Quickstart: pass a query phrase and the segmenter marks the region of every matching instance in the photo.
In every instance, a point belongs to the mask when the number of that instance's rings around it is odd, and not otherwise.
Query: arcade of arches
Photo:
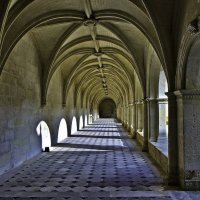
[[[78,130],[92,123],[100,117],[116,117],[129,132],[130,136],[142,146],[142,150],[148,152],[165,174],[168,184],[179,185],[186,190],[196,190],[200,189],[200,68],[200,0],[162,0],[162,4],[159,0],[47,0],[1,0],[0,5],[0,124],[0,175],[15,168],[43,151],[50,151],[52,146],[72,135]]]

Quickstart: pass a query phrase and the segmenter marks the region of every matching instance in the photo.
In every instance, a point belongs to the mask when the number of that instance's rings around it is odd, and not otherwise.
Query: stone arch
[[[112,99],[108,98],[106,98],[102,100],[99,104],[99,117],[102,118],[116,118],[116,107],[115,103]]]
[[[197,38],[191,47],[189,53],[186,64],[185,77],[185,89],[191,90],[196,89],[200,89],[200,78],[199,80],[200,74],[200,42],[200,38]]]
[[[186,81],[188,72],[187,68],[190,63],[193,55],[194,57],[196,53],[197,53],[198,45],[200,37],[200,34],[197,27],[193,24],[198,22],[199,18],[195,19],[188,25],[186,30],[183,35],[181,41],[177,59],[176,81],[176,89],[180,90],[181,89],[186,89]]]

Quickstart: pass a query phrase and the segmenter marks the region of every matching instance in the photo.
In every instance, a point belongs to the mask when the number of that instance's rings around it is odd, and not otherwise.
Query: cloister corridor
[[[129,137],[128,134],[119,122],[112,118],[106,119],[98,119],[92,124],[87,126],[70,137],[53,146],[50,152],[44,152],[27,162],[18,168],[2,176],[0,180],[0,199],[27,199],[28,196],[31,199],[75,199],[73,200],[84,199],[94,200],[101,199],[119,199],[123,200],[130,199],[164,199],[162,200],[174,199],[198,199],[199,192],[182,192],[175,189],[177,188],[166,188],[163,184],[163,178],[158,170],[146,153],[142,152],[136,142]]]
[[[200,200],[200,12],[200,0],[12,0],[0,0],[0,199],[12,200],[41,199],[70,199],[77,200],[81,199],[98,200],[117,199],[164,200],[168,199],[181,200]]]

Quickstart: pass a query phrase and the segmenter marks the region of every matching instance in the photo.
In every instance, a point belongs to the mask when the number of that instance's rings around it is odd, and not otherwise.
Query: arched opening
[[[71,134],[72,134],[76,133],[78,128],[77,127],[77,120],[75,116],[74,116],[72,120],[71,129]]]
[[[62,141],[67,138],[68,135],[67,130],[67,126],[66,121],[63,117],[63,120],[62,118],[59,126],[58,135],[57,141],[58,143]]]
[[[48,151],[46,152],[50,151],[51,143],[50,131],[48,126],[46,122],[42,121],[38,124],[38,125],[36,129],[36,131],[39,137],[40,136],[41,136],[41,140],[42,144],[41,144],[43,152],[44,151]]]
[[[159,134],[158,138],[159,140],[162,139],[166,140],[166,139],[168,136],[168,105],[167,96],[164,94],[168,91],[168,87],[167,80],[165,74],[163,70],[160,71],[159,82],[159,91],[158,99],[159,113]]]
[[[102,118],[116,118],[116,107],[115,102],[111,99],[107,99],[109,98],[102,100],[100,104],[99,105],[99,117]]]

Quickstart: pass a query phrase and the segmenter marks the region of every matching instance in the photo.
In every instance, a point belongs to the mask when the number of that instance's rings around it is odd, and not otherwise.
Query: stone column
[[[123,116],[122,105],[120,108],[120,118],[122,124],[123,122]]]
[[[148,129],[148,109],[149,99],[147,98],[146,97],[143,101],[143,121],[144,125],[143,123],[144,129],[143,135],[144,139],[143,142],[142,151],[146,151],[144,152],[148,151],[148,142],[149,138]]]
[[[133,104],[129,103],[128,108],[128,115],[129,113],[128,122],[128,130],[131,135],[132,124],[133,122],[132,123],[133,117],[132,105]]]
[[[136,101],[135,100],[134,105],[135,111],[134,109],[135,117],[135,133],[132,134],[134,134],[133,137],[135,140],[137,136],[138,124],[138,105]]]
[[[126,125],[125,124],[127,131],[129,131],[129,106],[127,106],[125,107],[126,119],[126,123],[125,121]]]
[[[123,125],[125,125],[125,121],[126,119],[125,114],[125,110],[123,105],[122,109],[123,121]]]
[[[200,190],[200,90],[182,90],[175,92],[177,97],[178,115],[178,141],[179,163],[179,176],[181,185],[184,189],[189,190]]]
[[[117,118],[120,122],[121,120],[121,114],[120,107],[117,107]]]
[[[121,117],[122,125],[124,122],[124,113],[123,106],[121,106]]]
[[[133,104],[132,109],[132,127],[133,125],[132,130],[132,138],[135,139],[136,138],[137,126],[136,127],[137,121],[136,110],[136,106],[137,105]]]
[[[149,135],[150,141],[155,142],[157,141],[159,130],[159,117],[158,106],[157,99],[148,99],[150,100],[149,105]]]
[[[130,130],[131,136],[134,140],[136,136],[136,118],[135,114],[136,116],[135,109],[135,104],[134,103],[130,103],[129,105],[130,113]]]
[[[168,116],[169,114],[168,121],[168,163],[168,184],[170,185],[174,185],[178,184],[178,142],[177,122],[177,108],[176,97],[173,92],[169,92],[165,94],[168,96]]]
[[[142,120],[143,116],[143,109],[142,108],[143,104],[141,102],[137,102],[137,117],[138,115],[137,122],[138,122],[137,126],[137,130],[138,132],[142,132],[143,128],[143,118]]]

